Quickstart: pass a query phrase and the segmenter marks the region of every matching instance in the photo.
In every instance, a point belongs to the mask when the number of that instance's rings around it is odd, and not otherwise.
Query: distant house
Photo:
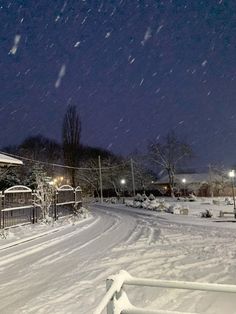
[[[213,173],[180,173],[175,175],[175,181],[174,188],[175,194],[180,195],[184,195],[188,194],[193,193],[198,196],[212,196],[210,195],[219,196],[224,196],[232,194],[232,188],[231,183],[226,173],[221,175]],[[167,174],[158,181],[158,185],[168,191],[169,189],[169,182]]]

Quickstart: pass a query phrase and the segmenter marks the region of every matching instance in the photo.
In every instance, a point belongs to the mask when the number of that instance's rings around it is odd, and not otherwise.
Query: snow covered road
[[[192,220],[187,218],[183,221],[174,215],[160,214],[142,210],[135,210],[123,207],[111,206],[112,208],[93,205],[92,217],[88,219],[33,240],[7,248],[0,247],[0,276],[1,280],[0,291],[1,298],[0,307],[0,313],[6,314],[19,313],[91,313],[105,292],[105,279],[110,275],[116,273],[121,269],[125,269],[135,276],[150,278],[155,278],[236,284],[236,230],[233,223],[229,224],[232,229],[216,225],[196,218]],[[162,289],[138,288],[127,289],[131,302],[142,307],[146,306],[150,307],[202,313],[236,313],[236,299],[234,295],[227,295],[216,293],[191,292]]]

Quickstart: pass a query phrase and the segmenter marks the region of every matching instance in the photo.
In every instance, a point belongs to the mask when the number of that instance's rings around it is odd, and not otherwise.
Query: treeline
[[[75,187],[80,185],[85,193],[92,195],[99,195],[100,191],[100,175],[98,158],[100,155],[103,187],[106,192],[111,196],[119,196],[125,192],[131,195],[135,187],[136,191],[143,191],[147,190],[152,191],[160,189],[155,183],[158,176],[167,175],[170,194],[174,195],[175,175],[179,168],[184,166],[187,161],[192,158],[193,154],[191,146],[184,141],[180,140],[173,131],[169,132],[160,142],[159,138],[149,144],[145,154],[133,154],[132,159],[118,156],[109,151],[103,149],[86,146],[81,143],[81,130],[82,130],[80,118],[75,106],[69,105],[65,114],[61,128],[61,143],[41,135],[27,137],[22,143],[16,146],[3,147],[2,151],[23,158],[24,167],[14,168],[1,177],[0,186],[0,190],[16,184],[23,184],[28,186],[34,188],[37,174],[42,173],[50,179],[54,181],[56,185],[69,184]]]
[[[111,196],[120,196],[122,192],[131,193],[133,189],[130,158],[126,159],[102,148],[86,146],[81,143],[81,122],[75,106],[69,106],[65,114],[62,127],[62,134],[61,143],[42,135],[30,136],[23,140],[19,145],[4,147],[1,151],[23,159],[24,167],[12,168],[1,177],[0,186],[0,191],[16,184],[22,184],[35,189],[37,175],[44,173],[50,180],[54,180],[56,185],[68,184],[75,186],[80,185],[86,194],[95,195],[99,195],[100,191],[100,183],[98,158],[100,155],[104,193]],[[140,191],[146,189],[155,180],[155,176],[142,164],[138,158],[134,158],[133,165],[133,172],[135,179],[135,188]],[[121,185],[121,179],[125,179],[125,185]]]
[[[38,174],[48,176],[50,180],[57,180],[56,185],[68,184],[75,186],[80,185],[85,194],[99,196],[100,192],[99,166],[98,159],[100,155],[104,195],[105,197],[112,196],[120,196],[124,191],[131,195],[133,192],[131,166],[131,158],[126,158],[118,156],[107,150],[95,147],[92,147],[80,144],[76,153],[76,158],[73,162],[73,166],[67,161],[64,158],[63,144],[41,135],[27,137],[20,145],[4,147],[2,151],[11,155],[22,159],[25,164],[21,167],[11,168],[1,177],[0,184],[0,191],[17,184],[22,184],[28,186],[33,189],[36,188],[36,178]],[[135,187],[138,192],[148,189],[154,189],[153,183],[156,179],[155,175],[146,167],[143,164],[139,159],[133,156],[133,169],[135,180]],[[125,186],[121,185],[121,179],[125,179]]]

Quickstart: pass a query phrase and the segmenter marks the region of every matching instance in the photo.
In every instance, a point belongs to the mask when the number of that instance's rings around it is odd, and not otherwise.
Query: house
[[[175,175],[174,182],[174,190],[176,194],[181,195],[187,195],[193,193],[198,196],[228,196],[232,195],[232,182],[226,173],[213,173],[207,172],[205,173],[179,173]],[[169,180],[167,175],[158,180],[158,184],[159,186],[169,191]]]

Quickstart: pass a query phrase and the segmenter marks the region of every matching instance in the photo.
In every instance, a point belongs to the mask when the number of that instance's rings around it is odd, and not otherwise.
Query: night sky
[[[82,142],[87,145],[98,146],[126,155],[137,149],[143,152],[150,140],[164,137],[169,130],[174,129],[179,136],[193,145],[199,166],[204,166],[213,161],[221,161],[229,165],[236,162],[236,0],[213,0],[139,1],[133,0],[107,1],[51,0],[28,0],[9,1],[0,1],[0,126],[0,146],[20,143],[24,137],[40,133],[58,140],[61,136],[61,123],[68,104],[76,105],[80,114],[82,123]]]

